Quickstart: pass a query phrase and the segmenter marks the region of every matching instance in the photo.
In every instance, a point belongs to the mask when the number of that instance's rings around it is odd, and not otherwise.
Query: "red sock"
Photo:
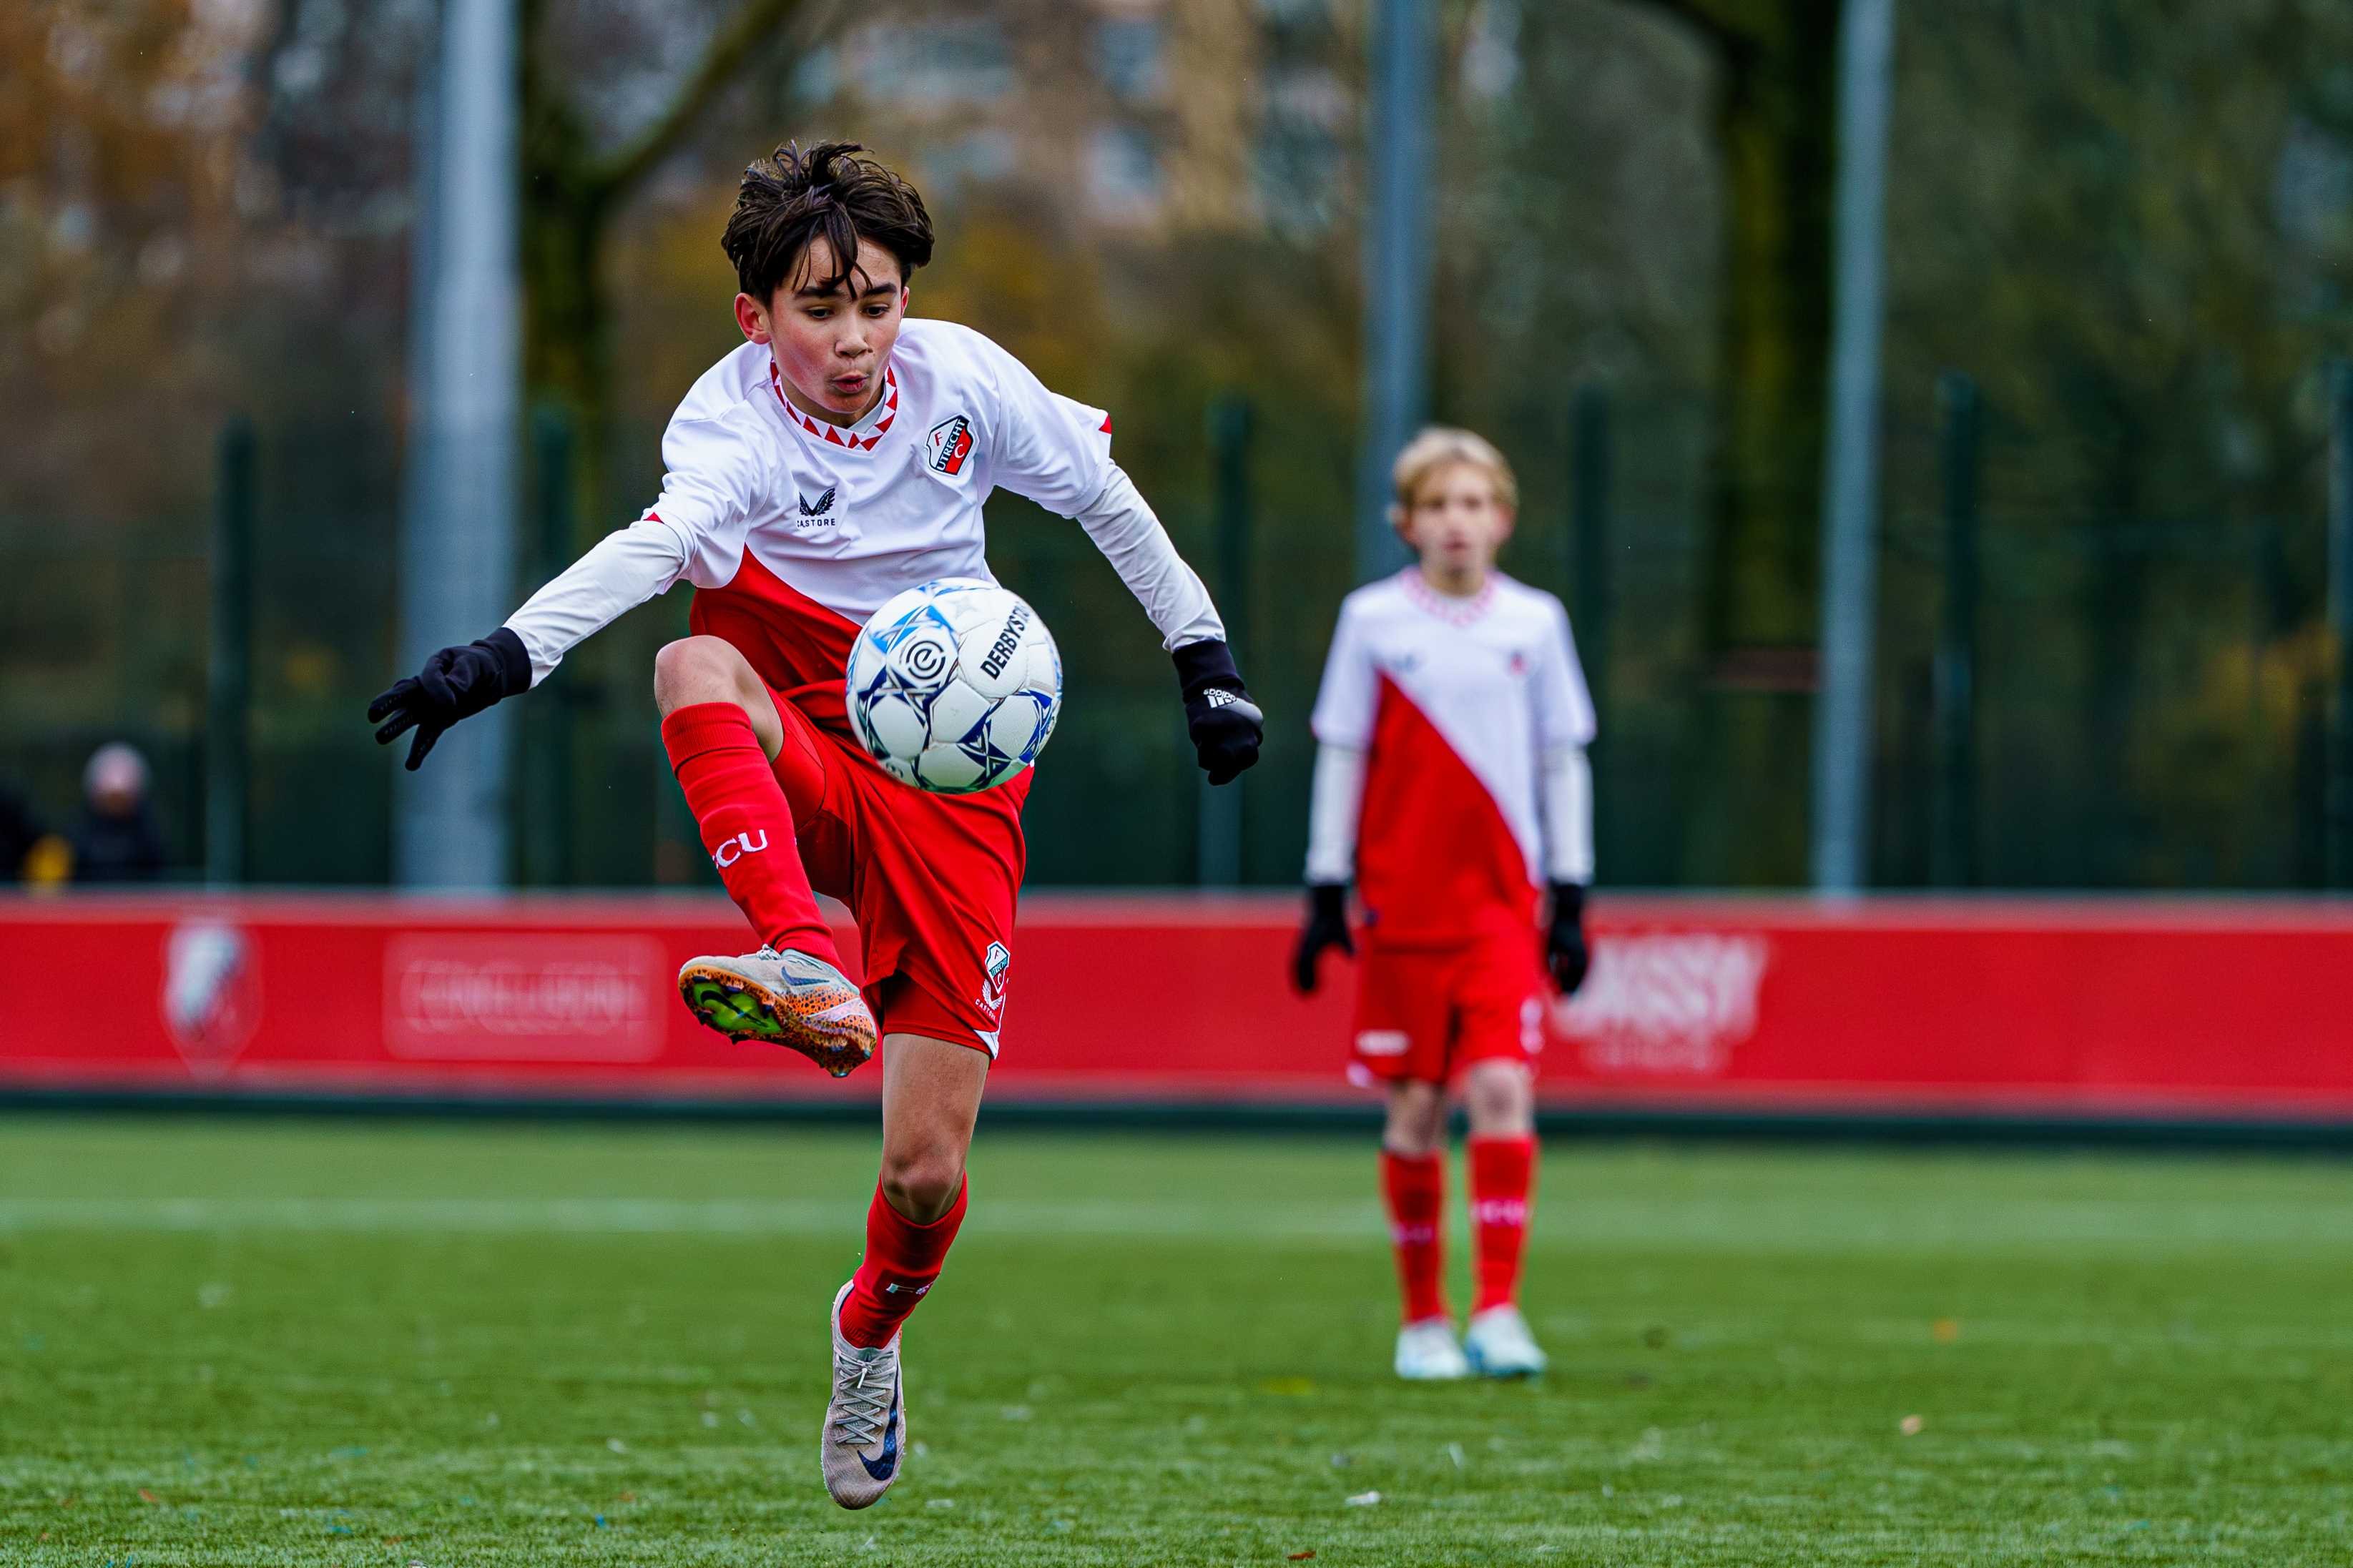
[[[669,759],[727,890],[764,942],[777,949],[790,948],[838,964],[839,959],[799,858],[791,808],[745,712],[734,703],[720,702],[681,707],[662,720],[661,731]]]
[[[841,1331],[852,1346],[873,1348],[886,1345],[935,1280],[965,1212],[968,1185],[961,1188],[949,1212],[927,1225],[918,1225],[899,1214],[885,1198],[879,1184],[868,1215],[866,1251],[840,1314]]]
[[[1473,1313],[1515,1302],[1538,1145],[1533,1137],[1477,1137],[1467,1141],[1477,1267],[1477,1288]]]
[[[1383,1149],[1382,1163],[1385,1194],[1391,1222],[1392,1240],[1400,1280],[1403,1321],[1409,1324],[1450,1315],[1442,1288],[1442,1245],[1445,1161],[1442,1153],[1419,1157],[1403,1156]]]

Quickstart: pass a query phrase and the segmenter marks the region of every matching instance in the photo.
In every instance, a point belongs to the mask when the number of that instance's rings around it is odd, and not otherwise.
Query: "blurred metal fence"
[[[1883,541],[1872,882],[1889,887],[2295,889],[2325,881],[2327,736],[2335,648],[2324,616],[2325,528],[2317,494],[2308,513],[2229,510],[2155,518],[1957,504],[1951,469],[1941,489],[1890,500]],[[1008,497],[992,505],[993,558],[1003,578],[1035,602],[1064,647],[1071,702],[1031,796],[1033,884],[1189,884],[1202,879],[1206,847],[1218,879],[1281,886],[1296,879],[1313,747],[1305,726],[1336,601],[1351,584],[1345,486],[1334,486],[1329,525],[1304,525],[1268,501],[1267,467],[1295,459],[1253,449],[1254,496],[1240,496],[1230,463],[1197,498],[1171,491],[1170,525],[1235,609],[1251,679],[1272,717],[1267,757],[1223,817],[1204,813],[1166,658],[1108,566],[1075,526]],[[259,883],[377,883],[387,877],[390,757],[373,743],[360,712],[390,672],[394,616],[388,437],[342,426],[261,430],[255,529],[246,876]],[[1669,887],[1692,879],[1695,758],[1723,700],[1696,629],[1703,528],[1668,471],[1692,411],[1609,403],[1591,388],[1565,396],[1556,472],[1528,474],[1528,510],[1505,566],[1571,604],[1605,721],[1597,759],[1602,880]],[[65,826],[90,751],[112,739],[136,743],[154,765],[156,809],[181,877],[205,866],[210,519],[193,516],[122,522],[0,516],[0,766]],[[651,605],[582,651],[527,704],[516,805],[521,879],[532,884],[708,885],[708,872],[656,742],[645,674],[653,647],[682,629],[686,594]],[[1806,700],[1752,689],[1736,700]]]

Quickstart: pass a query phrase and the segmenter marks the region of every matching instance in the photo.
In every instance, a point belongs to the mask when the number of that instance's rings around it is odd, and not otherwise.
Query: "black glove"
[[[405,766],[416,771],[444,731],[461,720],[482,711],[502,699],[529,689],[532,682],[532,663],[518,635],[503,626],[486,637],[464,646],[446,647],[429,656],[418,676],[401,679],[370,704],[368,721],[380,725],[375,739],[381,744],[387,744],[413,727],[417,733]]]
[[[1346,919],[1346,887],[1341,884],[1310,885],[1307,919],[1299,938],[1294,957],[1294,981],[1302,994],[1311,994],[1317,989],[1317,961],[1324,949],[1335,946],[1353,958],[1355,952]]]
[[[1584,887],[1572,883],[1554,883],[1551,888],[1553,905],[1546,954],[1547,966],[1562,995],[1574,994],[1586,977],[1589,965],[1589,951],[1583,927]]]
[[[1198,761],[1212,785],[1224,784],[1255,763],[1263,735],[1263,712],[1250,700],[1225,641],[1208,640],[1184,645],[1173,652],[1187,717],[1189,738],[1196,746]]]

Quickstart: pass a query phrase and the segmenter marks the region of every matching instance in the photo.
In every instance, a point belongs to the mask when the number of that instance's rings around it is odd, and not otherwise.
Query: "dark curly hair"
[[[866,149],[854,142],[821,142],[805,151],[789,142],[748,166],[741,182],[737,201],[723,237],[723,249],[735,267],[743,291],[765,306],[794,272],[814,239],[826,240],[837,268],[832,278],[812,281],[824,291],[844,284],[854,271],[861,237],[888,249],[900,261],[902,280],[930,260],[934,244],[931,219],[919,194],[902,178],[876,160],[856,156]]]

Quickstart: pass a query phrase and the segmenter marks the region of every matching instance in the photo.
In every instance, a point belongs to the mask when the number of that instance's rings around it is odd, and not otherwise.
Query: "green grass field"
[[[2144,1562],[2343,1564],[2353,1558],[2353,1165],[2279,1161],[1568,1146],[1548,1155],[1530,1271],[1528,1312],[1556,1363],[1541,1384],[1403,1386],[1388,1375],[1393,1294],[1367,1149],[1347,1142],[983,1135],[964,1238],[907,1337],[913,1459],[886,1505],[850,1516],[823,1497],[814,1445],[826,1385],[825,1304],[853,1262],[873,1161],[871,1137],[799,1130],[0,1119],[0,1560],[11,1564],[917,1563],[1349,1564]]]

